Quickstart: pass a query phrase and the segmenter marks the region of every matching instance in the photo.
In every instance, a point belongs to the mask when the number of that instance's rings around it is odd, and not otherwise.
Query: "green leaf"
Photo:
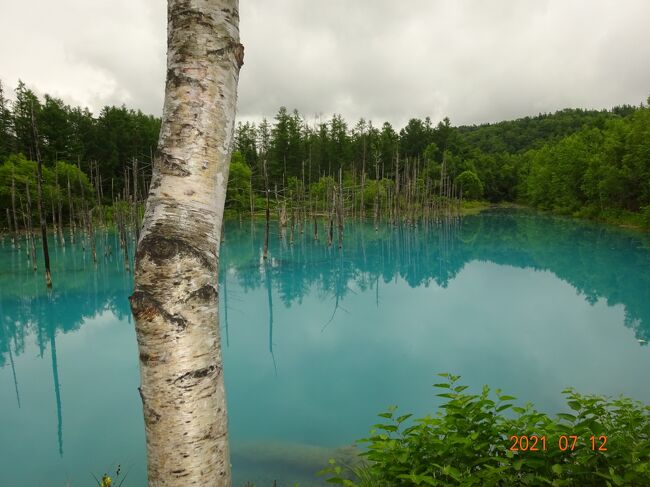
[[[443,467],[443,473],[452,477],[456,481],[460,480],[461,476],[460,471],[454,467],[452,466],[446,465],[448,466]]]
[[[508,395],[502,395],[504,396],[499,396],[499,399],[502,401],[516,400],[516,397]]]
[[[558,413],[557,416],[558,417],[562,419],[564,419],[571,422],[574,422],[576,418],[574,415],[563,413]]]
[[[576,411],[578,411],[582,409],[582,405],[580,402],[576,401],[568,401],[567,405],[568,404],[570,408]]]

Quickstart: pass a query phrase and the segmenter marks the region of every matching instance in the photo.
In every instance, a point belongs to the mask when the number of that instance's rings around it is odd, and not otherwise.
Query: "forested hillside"
[[[363,120],[351,124],[336,114],[326,121],[310,122],[297,112],[282,107],[271,121],[238,123],[227,206],[240,211],[261,207],[266,188],[283,195],[302,191],[317,194],[325,182],[338,178],[340,170],[345,187],[361,194],[361,205],[371,206],[376,191],[383,195],[406,177],[435,195],[444,162],[445,173],[468,199],[482,199],[492,202],[516,202],[559,213],[650,226],[650,109],[643,103],[637,107],[626,105],[602,111],[571,109],[492,124],[454,127],[447,118],[435,125],[430,119],[411,119],[404,128]],[[146,189],[161,120],[124,107],[104,107],[97,116],[80,107],[71,107],[48,94],[41,100],[21,82],[11,100],[0,90],[0,205],[9,209],[12,181],[18,196],[35,176],[33,160],[34,144],[31,115],[33,108],[39,136],[38,142],[45,164],[46,198],[56,198],[69,179],[73,184],[72,193],[81,194],[81,184],[87,184],[87,197],[93,197],[93,188],[100,188],[100,197],[109,204],[129,187],[127,181],[136,181],[142,195]],[[75,165],[88,176],[82,181],[78,175],[70,176]],[[130,175],[133,167],[139,167],[137,179]]]

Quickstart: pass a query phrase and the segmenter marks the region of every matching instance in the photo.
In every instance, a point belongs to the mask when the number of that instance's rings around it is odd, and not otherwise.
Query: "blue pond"
[[[350,223],[346,228],[343,249],[328,248],[323,239],[314,241],[312,223],[283,237],[273,225],[269,261],[262,261],[263,223],[229,222],[225,231],[220,274],[221,321],[235,486],[251,481],[259,487],[277,485],[320,485],[314,474],[332,456],[347,456],[355,439],[365,436],[381,410],[396,403],[402,411],[425,415],[437,405],[431,385],[437,372],[461,373],[464,383],[475,389],[487,383],[551,413],[565,410],[561,390],[570,385],[585,393],[622,394],[650,403],[650,239],[647,235],[520,211],[492,211],[439,225],[399,228]],[[47,292],[41,270],[33,272],[27,258],[25,241],[15,250],[6,235],[0,246],[0,484],[10,486],[85,486],[120,463],[128,476],[123,487],[147,485],[136,341],[127,298],[132,288],[132,275],[126,273],[116,235],[97,238],[98,264],[78,242],[64,246],[50,239],[54,288]]]

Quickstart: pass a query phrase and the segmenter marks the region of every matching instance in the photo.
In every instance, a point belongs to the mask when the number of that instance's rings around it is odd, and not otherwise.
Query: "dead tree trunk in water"
[[[77,162],[77,166],[79,170],[78,177],[78,181],[80,186],[81,202],[80,214],[81,216],[80,221],[82,232],[82,248],[85,253],[85,249],[88,243],[87,240],[87,233],[88,225],[86,224],[87,216],[87,205],[85,197],[84,186],[81,176],[80,160],[78,158]]]
[[[343,214],[344,210],[343,203],[343,195],[342,172],[342,167],[339,170],[339,188],[338,199],[336,207],[337,222],[338,238],[338,248],[341,249],[343,244],[343,235],[344,227],[343,220],[344,216]]]
[[[263,164],[263,168],[265,184],[265,198],[266,202],[265,211],[265,231],[264,238],[263,259],[267,260],[268,256],[269,230],[270,224],[270,203],[269,201],[270,195],[266,157],[264,157]]]
[[[31,119],[35,151],[37,160],[37,204],[38,208],[43,250],[45,271],[45,279],[47,287],[52,287],[52,280],[51,276],[49,255],[47,233],[47,223],[45,219],[45,215],[43,209],[43,197],[42,184],[43,180],[42,173],[42,161],[40,153],[38,138],[38,133],[33,109],[33,105],[31,108]]]
[[[120,210],[118,213],[118,227],[120,242],[120,246],[123,251],[123,258],[124,268],[127,273],[131,272],[130,271],[130,263],[128,251],[128,239],[126,229],[126,223],[125,216],[124,212]]]
[[[18,222],[16,213],[15,194],[15,185],[14,170],[14,166],[12,163],[12,176],[11,197],[12,211],[13,217],[15,234],[14,239],[14,244],[20,249],[20,245],[18,231]]]
[[[137,242],[139,238],[140,230],[140,216],[138,206],[138,159],[134,157],[133,162],[133,205],[134,215],[133,217],[134,221],[135,241]]]
[[[96,253],[96,247],[93,224],[92,210],[89,211],[87,208],[87,203],[85,198],[83,182],[81,178],[81,173],[80,164],[78,160],[79,178],[79,182],[81,190],[81,196],[83,204],[83,208],[82,215],[84,221],[87,240],[87,244],[90,244],[93,260],[95,264],[97,262]]]
[[[26,211],[27,215],[27,223],[29,243],[29,250],[33,268],[35,272],[37,269],[37,261],[35,247],[35,237],[33,229],[32,216],[31,197],[29,187],[29,183],[26,183],[26,187],[27,207]]]
[[[284,203],[281,204],[279,198],[277,184],[276,184],[274,189],[276,205],[277,212],[278,218],[278,224],[279,236],[282,241],[286,225],[286,214],[285,210]]]
[[[328,247],[332,245],[333,239],[334,215],[336,204],[336,196],[337,192],[335,186],[331,188],[332,193],[331,206],[328,212],[328,236],[327,243]]]
[[[100,226],[104,226],[104,220],[102,204],[101,195],[101,179],[99,173],[98,164],[95,160],[94,166],[91,162],[91,175],[94,167],[95,169],[94,183],[96,195],[96,204],[98,211],[99,218],[99,222]]]
[[[60,191],[61,191],[58,180],[58,161],[55,166],[56,188],[57,200],[58,222],[58,226],[57,228],[61,245],[64,246],[65,244],[65,239],[63,229],[62,204],[61,196]]]
[[[378,230],[379,205],[379,194],[381,186],[379,178],[379,161],[380,157],[377,153],[375,163],[375,185],[374,208],[373,212],[374,228],[376,233]]]
[[[8,231],[11,236],[12,247],[16,246],[15,245],[15,234],[12,227],[12,222],[9,210],[10,209],[6,208],[6,216],[8,224]]]
[[[238,0],[168,0],[168,37],[166,90],[160,137],[143,224],[136,254],[135,288],[130,300],[138,337],[141,378],[140,392],[143,404],[148,460],[149,486],[231,486],[226,407],[218,318],[218,279],[219,245],[230,160],[239,70],[243,62],[243,47],[239,42]]]
[[[270,192],[268,188],[266,190],[266,196],[265,219],[265,234],[264,239],[263,258],[266,259],[268,258],[269,228],[270,226],[270,209],[269,196]]]
[[[250,209],[250,213],[251,221],[254,217],[254,205],[253,194],[252,177],[249,183],[249,189]]]
[[[96,243],[94,231],[93,214],[93,209],[89,209],[87,213],[87,217],[86,219],[88,227],[87,232],[88,238],[90,245],[94,264],[97,260]]]
[[[74,211],[74,207],[71,194],[71,189],[69,177],[67,179],[68,205],[69,209],[70,233],[71,241],[73,245],[75,242],[75,228]]]
[[[400,193],[400,181],[399,150],[396,154],[395,167],[395,176],[394,207],[394,224],[399,224],[400,212],[400,203],[399,199]]]
[[[53,199],[51,199],[51,207],[50,209],[52,217],[52,226],[55,236],[54,238],[56,242],[56,235],[58,232],[58,228],[56,220],[56,213],[55,211]]]

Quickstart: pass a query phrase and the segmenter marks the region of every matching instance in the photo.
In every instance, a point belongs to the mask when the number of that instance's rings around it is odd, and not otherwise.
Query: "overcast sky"
[[[274,116],[280,105],[295,108],[309,118],[340,113],[350,121],[363,117],[379,122],[388,120],[399,126],[412,117],[431,116],[434,122],[448,115],[454,125],[507,119],[570,107],[603,108],[625,103],[638,104],[650,96],[650,0],[240,0],[241,34],[246,53],[240,79],[238,111],[240,120]],[[124,104],[157,115],[161,114],[165,72],[166,8],[165,0],[0,0],[0,78],[9,90],[14,88],[19,77],[39,93],[48,93],[96,111],[106,104]]]

